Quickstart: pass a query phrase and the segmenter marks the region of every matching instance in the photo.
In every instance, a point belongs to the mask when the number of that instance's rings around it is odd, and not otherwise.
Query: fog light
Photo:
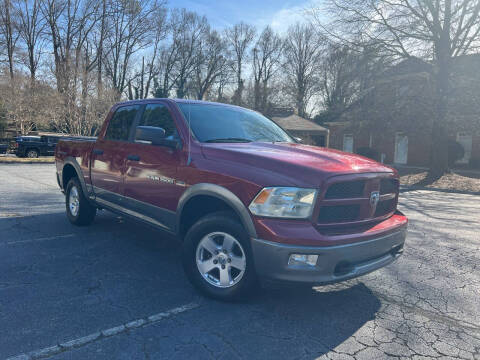
[[[288,265],[300,265],[304,266],[306,265],[314,267],[317,263],[318,255],[298,254],[291,254],[289,258]]]

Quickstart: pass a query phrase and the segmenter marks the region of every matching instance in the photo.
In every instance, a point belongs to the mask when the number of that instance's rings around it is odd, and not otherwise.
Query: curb
[[[434,188],[418,186],[401,186],[400,189],[400,193],[412,191],[422,190],[439,192],[448,193],[460,194],[471,195],[480,195],[480,192],[465,191],[461,190],[442,189],[438,188]]]

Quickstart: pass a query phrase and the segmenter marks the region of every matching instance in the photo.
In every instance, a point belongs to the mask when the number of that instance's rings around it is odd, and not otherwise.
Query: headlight
[[[316,192],[314,189],[309,189],[289,187],[267,187],[262,190],[255,198],[250,205],[249,208],[252,214],[259,216],[283,218],[307,218],[311,215],[313,208]]]

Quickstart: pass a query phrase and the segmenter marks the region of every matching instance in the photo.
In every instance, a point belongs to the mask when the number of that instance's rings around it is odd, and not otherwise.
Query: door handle
[[[137,155],[128,155],[127,158],[127,160],[135,161],[139,161],[140,159],[141,158]]]
[[[104,151],[100,149],[94,149],[93,152],[93,154],[99,155],[103,155]]]

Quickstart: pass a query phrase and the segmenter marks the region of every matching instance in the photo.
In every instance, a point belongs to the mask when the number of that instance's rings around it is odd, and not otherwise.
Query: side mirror
[[[140,143],[162,146],[164,146],[176,149],[179,147],[179,141],[170,139],[166,139],[166,133],[165,129],[159,127],[145,126],[137,126],[135,134],[135,142]]]
[[[302,144],[303,143],[303,139],[299,137],[294,137],[295,141],[298,143]]]

